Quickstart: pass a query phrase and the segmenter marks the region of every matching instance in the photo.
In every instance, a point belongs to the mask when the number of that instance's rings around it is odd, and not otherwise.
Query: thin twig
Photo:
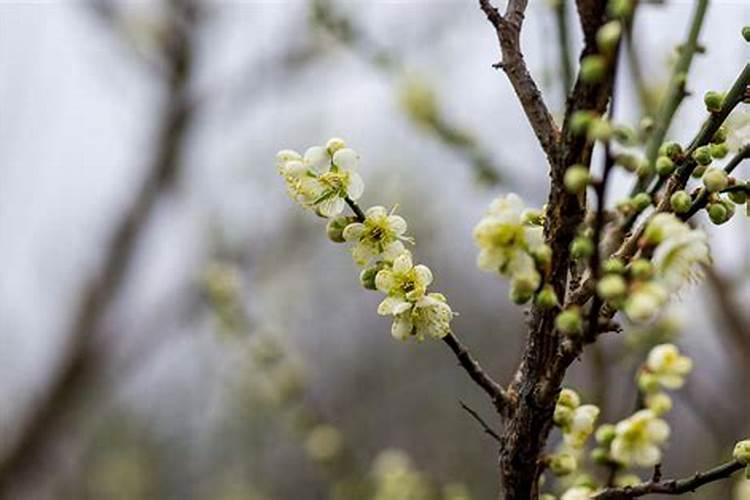
[[[699,472],[688,478],[662,480],[660,470],[654,472],[654,476],[651,480],[637,485],[618,488],[607,488],[595,494],[592,498],[599,500],[626,500],[651,494],[678,495],[694,491],[707,484],[729,477],[736,472],[742,470],[745,466],[735,460],[733,460],[724,464],[704,472]]]
[[[492,437],[499,443],[501,443],[501,438],[498,433],[493,430],[482,418],[477,412],[463,402],[459,400],[461,407],[478,422],[483,429],[485,433]]]
[[[526,65],[520,46],[520,35],[528,0],[509,0],[504,16],[493,6],[489,0],[479,0],[480,7],[495,29],[502,56],[502,61],[494,66],[503,69],[514,89],[529,122],[547,157],[551,159],[555,158],[560,137],[560,132],[544,101],[540,90],[531,75]]]

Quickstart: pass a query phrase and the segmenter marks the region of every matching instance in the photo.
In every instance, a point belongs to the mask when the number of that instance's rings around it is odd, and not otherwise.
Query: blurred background
[[[475,2],[459,0],[365,1],[55,1],[0,2],[0,391],[0,495],[14,499],[369,499],[458,500],[495,498],[497,445],[458,404],[462,400],[495,426],[490,407],[441,343],[403,344],[391,339],[389,321],[375,314],[379,296],[360,289],[357,270],[345,248],[328,242],[323,223],[290,202],[274,165],[276,151],[286,148],[301,150],[338,135],[359,152],[366,189],[362,205],[398,206],[417,242],[414,255],[436,273],[435,289],[445,293],[458,313],[454,329],[497,380],[509,381],[525,337],[523,311],[507,300],[507,283],[477,270],[471,231],[493,197],[515,191],[536,207],[545,202],[547,165],[504,75],[490,67],[499,58],[496,36]],[[652,343],[673,337],[697,364],[669,417],[674,431],[664,462],[665,475],[685,475],[727,459],[732,443],[750,433],[748,386],[750,379],[750,241],[746,216],[718,228],[708,225],[702,214],[697,222],[711,232],[715,264],[704,283],[686,290],[656,326],[603,339],[570,371],[568,382],[603,409],[602,421],[615,422],[633,410],[633,372]],[[667,81],[676,46],[685,38],[693,1],[641,2],[617,89],[619,122],[633,126],[652,109]],[[693,62],[688,88],[696,94],[682,105],[669,138],[686,141],[696,132],[705,114],[700,97],[708,89],[726,89],[750,56],[739,30],[750,22],[750,3],[716,0],[710,6],[701,39],[706,51]],[[557,117],[563,112],[565,91],[559,27],[565,25],[570,38],[569,56],[576,68],[581,36],[572,2],[532,0],[522,36],[527,62]],[[732,481],[696,492],[692,498],[731,498]],[[623,176],[611,192],[612,201],[627,194],[631,182]],[[737,128],[750,122],[746,107],[734,113]]]

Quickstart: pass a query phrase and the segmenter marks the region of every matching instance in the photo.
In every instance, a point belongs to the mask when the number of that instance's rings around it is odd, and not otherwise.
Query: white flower
[[[588,438],[593,432],[596,421],[600,412],[598,406],[587,404],[575,408],[570,424],[563,429],[563,437],[566,444],[573,448],[582,448]]]
[[[425,295],[426,289],[433,279],[432,273],[428,267],[424,265],[413,265],[410,253],[406,252],[397,257],[393,262],[392,267],[381,270],[376,276],[375,283],[378,290],[392,298],[402,301],[415,301]],[[384,307],[388,298],[380,306]],[[391,314],[389,311],[381,314]]]
[[[631,292],[626,301],[624,306],[624,310],[629,319],[637,323],[647,322],[656,317],[658,313],[662,311],[669,298],[669,293],[664,287],[657,283],[653,282],[648,282],[639,285]]]
[[[291,197],[306,208],[315,209],[321,215],[328,217],[336,216],[344,210],[346,197],[356,200],[362,195],[364,188],[363,180],[356,171],[358,156],[354,150],[347,148],[336,149],[332,157],[327,147],[315,146],[306,150],[304,157],[291,150],[282,150],[277,155],[277,168],[286,181],[288,191]]]
[[[635,465],[643,467],[652,467],[661,461],[661,452],[659,445],[663,444],[669,436],[670,432],[669,426],[665,421],[660,419],[650,410],[641,410],[616,425],[616,435],[611,445],[611,454],[612,458],[626,466]]]
[[[542,227],[524,223],[524,213],[526,208],[520,197],[511,193],[504,197],[500,197],[493,202],[486,216],[482,218],[474,229],[474,238],[477,245],[480,249],[477,264],[480,269],[491,272],[498,272],[506,276],[512,275],[520,268],[524,269],[528,267],[529,260],[524,258],[522,262],[518,262],[518,255],[529,257],[526,253],[543,244]]]
[[[355,243],[352,249],[353,258],[358,265],[365,265],[374,257],[381,257],[386,261],[391,262],[406,251],[401,240],[408,240],[404,235],[408,226],[402,217],[388,213],[384,207],[376,206],[368,209],[365,213],[366,217],[363,223],[352,223],[345,228],[343,234],[344,239]]]
[[[405,303],[409,305],[405,308],[403,303],[399,303],[393,308],[394,320],[391,332],[393,337],[400,340],[405,340],[412,336],[421,341],[426,337],[442,338],[450,333],[450,323],[454,314],[441,293],[431,293],[422,297],[413,303]],[[387,307],[382,310],[378,309],[381,314],[386,311]]]
[[[726,143],[731,151],[736,151],[750,142],[750,112],[739,110],[736,112],[731,114],[726,123],[727,127],[729,130]]]
[[[592,498],[593,490],[586,486],[578,486],[566,490],[560,498],[560,500],[589,500]]]
[[[683,386],[684,382],[684,377],[692,370],[692,360],[689,358],[680,354],[678,348],[672,344],[662,344],[656,346],[650,351],[645,364],[645,369],[647,373],[655,378],[660,385],[668,389],[677,389]]]
[[[671,290],[678,290],[684,283],[700,277],[699,265],[710,263],[710,252],[706,233],[699,230],[690,230],[686,232],[679,232],[664,239],[655,249],[652,261],[659,281]]]

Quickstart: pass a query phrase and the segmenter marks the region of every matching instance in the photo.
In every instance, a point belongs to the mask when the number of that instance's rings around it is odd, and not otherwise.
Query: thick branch
[[[556,154],[560,133],[536,83],[532,77],[526,65],[520,46],[520,35],[528,0],[509,0],[505,15],[501,15],[497,9],[487,0],[480,0],[480,7],[496,31],[502,55],[502,62],[495,65],[504,70],[520,102],[528,120],[535,134],[548,158],[554,158]]]
[[[657,478],[638,485],[619,488],[608,488],[594,495],[595,500],[626,500],[652,494],[677,495],[692,492],[705,485],[729,477],[736,472],[742,470],[745,466],[734,460],[704,472],[699,472],[688,478],[663,480]]]

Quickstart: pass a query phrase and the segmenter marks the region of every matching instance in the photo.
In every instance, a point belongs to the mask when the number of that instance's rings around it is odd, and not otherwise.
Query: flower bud
[[[750,42],[750,26],[744,26],[741,31],[742,35],[745,40],[745,41]]]
[[[636,156],[629,154],[617,154],[615,157],[615,162],[621,166],[626,170],[630,172],[635,172],[639,165],[640,161]]]
[[[353,217],[349,216],[339,216],[333,218],[328,221],[326,228],[327,235],[330,240],[337,243],[341,243],[345,242],[343,235],[345,228],[357,220]]]
[[[581,403],[580,396],[574,390],[567,388],[561,389],[556,405],[559,405],[574,409],[579,407]]]
[[[604,272],[610,274],[623,274],[625,271],[625,265],[621,259],[613,257],[606,260],[603,266]]]
[[[626,145],[632,145],[636,144],[637,140],[636,134],[634,130],[626,126],[622,125],[618,125],[613,128],[612,133],[614,139],[621,144]]]
[[[653,267],[652,263],[648,260],[643,258],[639,258],[634,260],[630,265],[630,274],[634,279],[639,280],[646,280],[650,279],[653,274]]]
[[[545,309],[554,307],[558,305],[558,299],[553,287],[547,283],[537,295],[535,301],[538,306]]]
[[[721,93],[714,91],[709,91],[704,94],[704,103],[708,112],[713,113],[719,112],[723,106],[724,97]]]
[[[557,476],[564,476],[576,471],[578,464],[576,459],[573,455],[566,453],[560,453],[550,457],[549,462],[549,469]]]
[[[575,135],[583,135],[587,133],[589,127],[596,116],[593,112],[584,110],[580,110],[582,111],[577,111],[572,115],[570,124],[571,130]]]
[[[613,126],[605,119],[600,118],[593,120],[588,129],[587,135],[588,141],[608,141],[611,137],[613,133]]]
[[[609,454],[607,450],[603,448],[594,448],[590,455],[592,461],[596,464],[601,465],[605,465],[609,464],[610,460]]]
[[[602,424],[597,430],[595,434],[595,438],[598,443],[604,446],[608,446],[612,442],[616,436],[616,430],[614,424]]]
[[[511,300],[515,303],[519,305],[527,303],[532,298],[537,285],[538,281],[534,280],[529,276],[522,276],[512,278],[509,295]]]
[[[744,440],[737,443],[734,448],[733,453],[733,458],[743,465],[750,465],[750,440]]]
[[[615,17],[628,17],[632,14],[633,10],[633,0],[609,0],[607,7],[610,16]]]
[[[731,217],[726,207],[723,203],[710,203],[707,207],[707,211],[710,219],[715,225],[720,225],[728,221]]]
[[[618,299],[623,297],[627,291],[627,286],[625,280],[619,274],[607,274],[597,284],[597,292],[601,298],[610,301]]]
[[[650,206],[652,201],[651,197],[648,193],[642,192],[632,198],[632,202],[634,207],[637,212],[641,212]]]
[[[620,474],[616,476],[614,484],[620,488],[625,488],[629,486],[634,486],[639,484],[643,481],[637,475],[633,474]]]
[[[723,169],[711,168],[703,174],[703,183],[709,193],[718,192],[724,190],[728,185],[728,175]]]
[[[645,393],[651,393],[655,392],[659,390],[661,386],[657,376],[648,372],[642,371],[638,377],[638,386],[641,391]]]
[[[729,199],[736,204],[741,205],[746,203],[748,196],[746,192],[737,190],[738,191],[730,191],[728,194]]]
[[[701,178],[707,169],[707,166],[703,165],[699,165],[694,168],[694,169],[690,175],[694,178]]]
[[[673,173],[675,168],[674,163],[668,156],[659,156],[656,161],[655,165],[657,174],[661,176],[667,176]]]
[[[671,196],[670,200],[670,204],[673,211],[678,214],[682,214],[687,213],[690,209],[692,205],[692,198],[685,190],[681,190],[676,192]]]
[[[552,250],[550,246],[546,244],[542,244],[532,250],[531,254],[537,264],[543,269],[548,267],[551,265],[552,257]]]
[[[674,161],[678,161],[684,153],[681,146],[679,143],[672,141],[669,142],[663,143],[659,149],[659,155],[668,157]]]
[[[556,426],[563,428],[565,428],[569,426],[573,419],[574,413],[574,409],[566,406],[556,405],[553,416],[553,421]]]
[[[729,151],[728,146],[724,143],[720,143],[718,144],[713,144],[709,145],[710,151],[713,158],[718,159],[722,159],[726,157]]]
[[[642,159],[639,163],[635,171],[636,175],[641,178],[646,178],[651,176],[654,172],[654,168],[648,160]]]
[[[607,63],[605,58],[600,55],[590,55],[583,58],[580,69],[581,77],[584,82],[593,84],[601,82],[606,74],[607,68]]]
[[[371,290],[377,290],[375,279],[379,271],[383,269],[383,264],[379,263],[372,266],[370,266],[362,270],[360,274],[360,282],[362,286],[366,289]]]
[[[571,254],[574,259],[584,259],[588,258],[592,255],[595,250],[593,242],[588,237],[580,236],[575,238],[571,244],[571,249],[570,247]]]
[[[721,126],[714,134],[711,140],[712,144],[719,144],[723,143],[727,140],[728,134],[728,130],[726,126]]]
[[[555,319],[555,325],[558,330],[566,335],[573,336],[581,333],[583,324],[580,312],[577,307],[572,307],[559,313]]]
[[[707,146],[701,146],[694,151],[692,155],[693,159],[700,165],[708,165],[711,163],[712,159],[710,152],[710,148]]]
[[[622,33],[622,27],[620,22],[615,20],[616,21],[611,21],[603,25],[598,31],[596,37],[597,45],[600,52],[607,54],[611,54],[616,47]]]
[[[336,151],[346,148],[346,144],[343,139],[339,138],[330,138],[326,145],[326,150],[328,151],[329,155],[333,156]]]
[[[541,226],[544,222],[543,212],[541,210],[528,208],[524,210],[521,214],[521,219],[523,224]]]
[[[662,416],[671,410],[673,405],[672,400],[669,395],[663,392],[655,392],[657,393],[648,394],[645,398],[644,402],[646,407],[652,411],[653,411],[656,416]]]
[[[569,192],[574,194],[581,193],[586,187],[590,180],[590,175],[588,170],[585,166],[576,164],[569,167],[566,171],[564,177],[564,185]]]

